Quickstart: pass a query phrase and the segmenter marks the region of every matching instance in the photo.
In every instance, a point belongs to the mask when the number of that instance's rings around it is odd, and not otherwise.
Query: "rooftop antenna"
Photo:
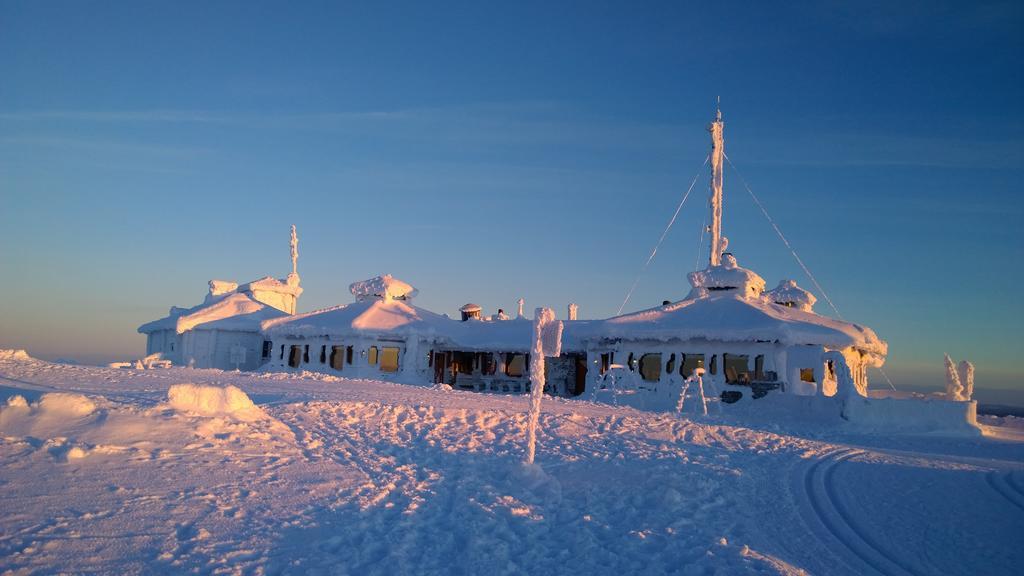
[[[717,266],[721,265],[721,256],[725,248],[721,231],[722,225],[722,210],[724,141],[723,134],[724,124],[720,107],[720,95],[717,100],[715,120],[707,127],[711,135],[712,149],[710,154],[711,174],[710,187],[711,191],[710,200],[711,217],[710,234],[710,266]]]
[[[290,248],[292,267],[292,274],[297,275],[298,242],[295,224],[291,225],[290,244]]]

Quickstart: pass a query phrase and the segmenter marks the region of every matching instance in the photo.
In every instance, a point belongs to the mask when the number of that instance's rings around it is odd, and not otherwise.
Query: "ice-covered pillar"
[[[948,354],[945,353],[944,360],[946,371],[946,390],[947,400],[954,401],[961,401],[964,390],[957,371],[955,364]]]
[[[546,383],[545,370],[545,356],[558,357],[561,353],[561,343],[563,328],[563,322],[556,320],[554,311],[549,308],[536,308],[533,326],[533,340],[530,356],[530,409],[528,417],[526,464],[533,464],[535,459],[537,430],[539,419],[541,401]]]
[[[568,306],[568,317],[567,315],[568,320],[573,321],[577,320],[578,310],[578,305],[575,303],[570,303]]]
[[[297,275],[298,242],[296,227],[295,225],[291,225],[290,244],[290,250],[292,266],[292,270],[291,274]]]
[[[715,266],[720,265],[722,253],[724,249],[722,242],[722,209],[724,144],[722,115],[720,109],[716,111],[716,120],[709,125],[708,129],[711,135],[712,149],[710,154],[711,174],[710,186],[711,190],[710,203],[711,218],[710,233],[710,265]]]
[[[524,318],[524,309],[525,301],[523,298],[519,298],[517,302],[518,307],[517,318]]]

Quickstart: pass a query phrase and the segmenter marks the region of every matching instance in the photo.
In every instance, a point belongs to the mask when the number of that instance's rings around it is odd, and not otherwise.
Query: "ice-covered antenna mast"
[[[298,242],[295,224],[291,226],[290,243],[290,248],[292,267],[292,274],[297,275]]]
[[[724,156],[723,122],[720,107],[717,107],[716,120],[709,125],[708,130],[711,134],[712,148],[710,155],[711,173],[711,179],[710,186],[711,190],[710,203],[711,216],[710,235],[710,265],[717,266],[721,264],[721,256],[725,249],[725,242],[722,236],[722,207]]]

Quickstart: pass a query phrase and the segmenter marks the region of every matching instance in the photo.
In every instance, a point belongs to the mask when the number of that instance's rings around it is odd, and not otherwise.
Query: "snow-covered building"
[[[615,386],[631,388],[621,401],[643,407],[674,405],[684,381],[700,371],[711,389],[727,403],[748,395],[756,399],[772,391],[801,395],[834,395],[838,385],[837,372],[849,375],[856,394],[867,394],[867,368],[883,364],[888,346],[869,328],[814,313],[815,296],[786,279],[769,292],[762,276],[739,265],[722,233],[724,129],[720,111],[708,130],[712,133],[709,266],[689,274],[690,291],[685,298],[646,310],[602,320],[577,321],[577,306],[570,304],[564,325],[562,355],[545,363],[549,392],[573,397],[590,391],[592,398],[609,385],[609,373],[617,373]],[[446,383],[461,389],[520,393],[530,389],[527,369],[532,342],[532,323],[523,316],[521,300],[517,317],[511,321],[503,312],[487,317],[477,303],[463,305],[459,321],[412,305],[417,290],[389,275],[351,285],[356,303],[262,322],[265,337],[273,342],[272,367],[322,371],[354,377],[381,378],[412,383]]]
[[[546,391],[559,395],[603,399],[613,387],[615,402],[656,409],[673,406],[688,382],[699,376],[702,386],[726,403],[773,393],[807,396],[868,395],[868,368],[883,365],[888,347],[870,328],[815,313],[816,296],[787,279],[770,291],[760,274],[740,266],[722,233],[724,128],[720,111],[711,125],[709,251],[707,267],[690,273],[687,296],[652,308],[600,320],[577,320],[578,306],[569,304],[562,334],[561,356],[545,361]],[[296,268],[297,239],[292,228],[292,272],[284,281],[269,277],[238,286],[232,282],[212,281],[205,302],[191,309],[172,308],[168,316],[138,328],[147,335],[147,354],[161,353],[174,363],[203,367],[317,371],[346,377],[380,379],[415,384],[445,383],[459,389],[520,394],[531,389],[529,370],[534,333],[533,322],[525,317],[521,298],[514,318],[500,310],[489,316],[477,303],[464,304],[455,319],[414,305],[417,289],[387,274],[350,285],[352,303],[295,315],[297,298],[302,293]]]
[[[415,306],[412,302],[417,290],[388,274],[349,286],[356,302],[289,317],[274,318],[263,322],[264,336],[273,343],[269,368],[310,370],[356,378],[371,378],[418,384],[445,383],[461,389],[512,393],[529,391],[528,354],[531,344],[532,322],[522,317],[509,320],[502,311],[487,319],[482,318],[480,305],[468,304],[460,309],[462,319],[458,320]],[[553,393],[576,395],[583,392],[582,370],[577,383],[576,366],[586,364],[582,354],[549,361],[549,385]]]
[[[297,267],[297,236],[293,225],[291,235],[292,271],[283,281],[269,276],[240,285],[234,282],[215,280],[209,281],[209,291],[201,304],[191,308],[171,307],[167,316],[140,326],[137,331],[147,336],[147,355],[160,355],[174,364],[205,368],[254,370],[270,358],[269,341],[265,341],[261,331],[263,321],[289,316],[295,313],[298,299],[302,292]]]

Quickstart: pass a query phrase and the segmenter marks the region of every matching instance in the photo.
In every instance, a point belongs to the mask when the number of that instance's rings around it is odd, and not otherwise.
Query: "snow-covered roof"
[[[299,278],[297,274],[290,274],[285,282],[271,276],[267,276],[241,285],[237,287],[237,292],[250,292],[254,290],[259,290],[290,294],[294,294],[297,298],[304,291],[299,285]]]
[[[744,297],[733,291],[724,291],[620,316],[594,323],[580,337],[584,339],[608,338],[668,340],[704,339],[722,341],[777,341],[786,345],[820,345],[838,349],[854,347],[870,353],[886,355],[887,345],[869,328],[756,298]]]
[[[428,334],[437,332],[439,326],[453,321],[445,317],[400,300],[370,298],[357,301],[353,303],[271,320],[263,323],[262,328],[267,335],[310,337],[321,336],[343,336],[355,334],[371,334],[376,335],[422,333]]]
[[[267,336],[302,337],[306,338],[328,336],[341,338],[355,336],[379,337],[416,335],[449,348],[470,351],[479,350],[516,352],[530,350],[532,340],[532,321],[524,319],[499,321],[462,322],[398,300],[371,299],[263,322],[262,329]],[[563,347],[573,350],[580,349],[579,339],[573,339],[567,326]],[[570,322],[569,324],[590,324],[587,322]]]
[[[722,264],[718,266],[710,266],[703,270],[691,272],[687,277],[692,287],[690,298],[701,296],[710,291],[734,291],[744,296],[760,296],[766,286],[763,278],[753,271],[739,266],[735,257],[729,253],[724,253],[722,257]]]
[[[160,330],[174,330],[179,334],[195,328],[259,332],[262,321],[287,316],[286,313],[257,301],[247,293],[235,292],[221,297],[208,296],[203,304],[187,309],[172,307],[168,316],[142,325],[137,330],[141,333],[149,333]]]
[[[813,306],[817,299],[813,294],[797,285],[793,280],[786,279],[781,281],[777,287],[772,290],[765,293],[764,296],[770,301],[779,304],[791,306],[807,312],[812,311]]]
[[[354,283],[350,285],[350,290],[357,301],[374,299],[397,300],[411,300],[419,293],[412,285],[397,279],[389,274],[385,275]]]
[[[478,312],[482,310],[481,306],[477,304],[473,303],[468,303],[459,308],[460,312]]]

